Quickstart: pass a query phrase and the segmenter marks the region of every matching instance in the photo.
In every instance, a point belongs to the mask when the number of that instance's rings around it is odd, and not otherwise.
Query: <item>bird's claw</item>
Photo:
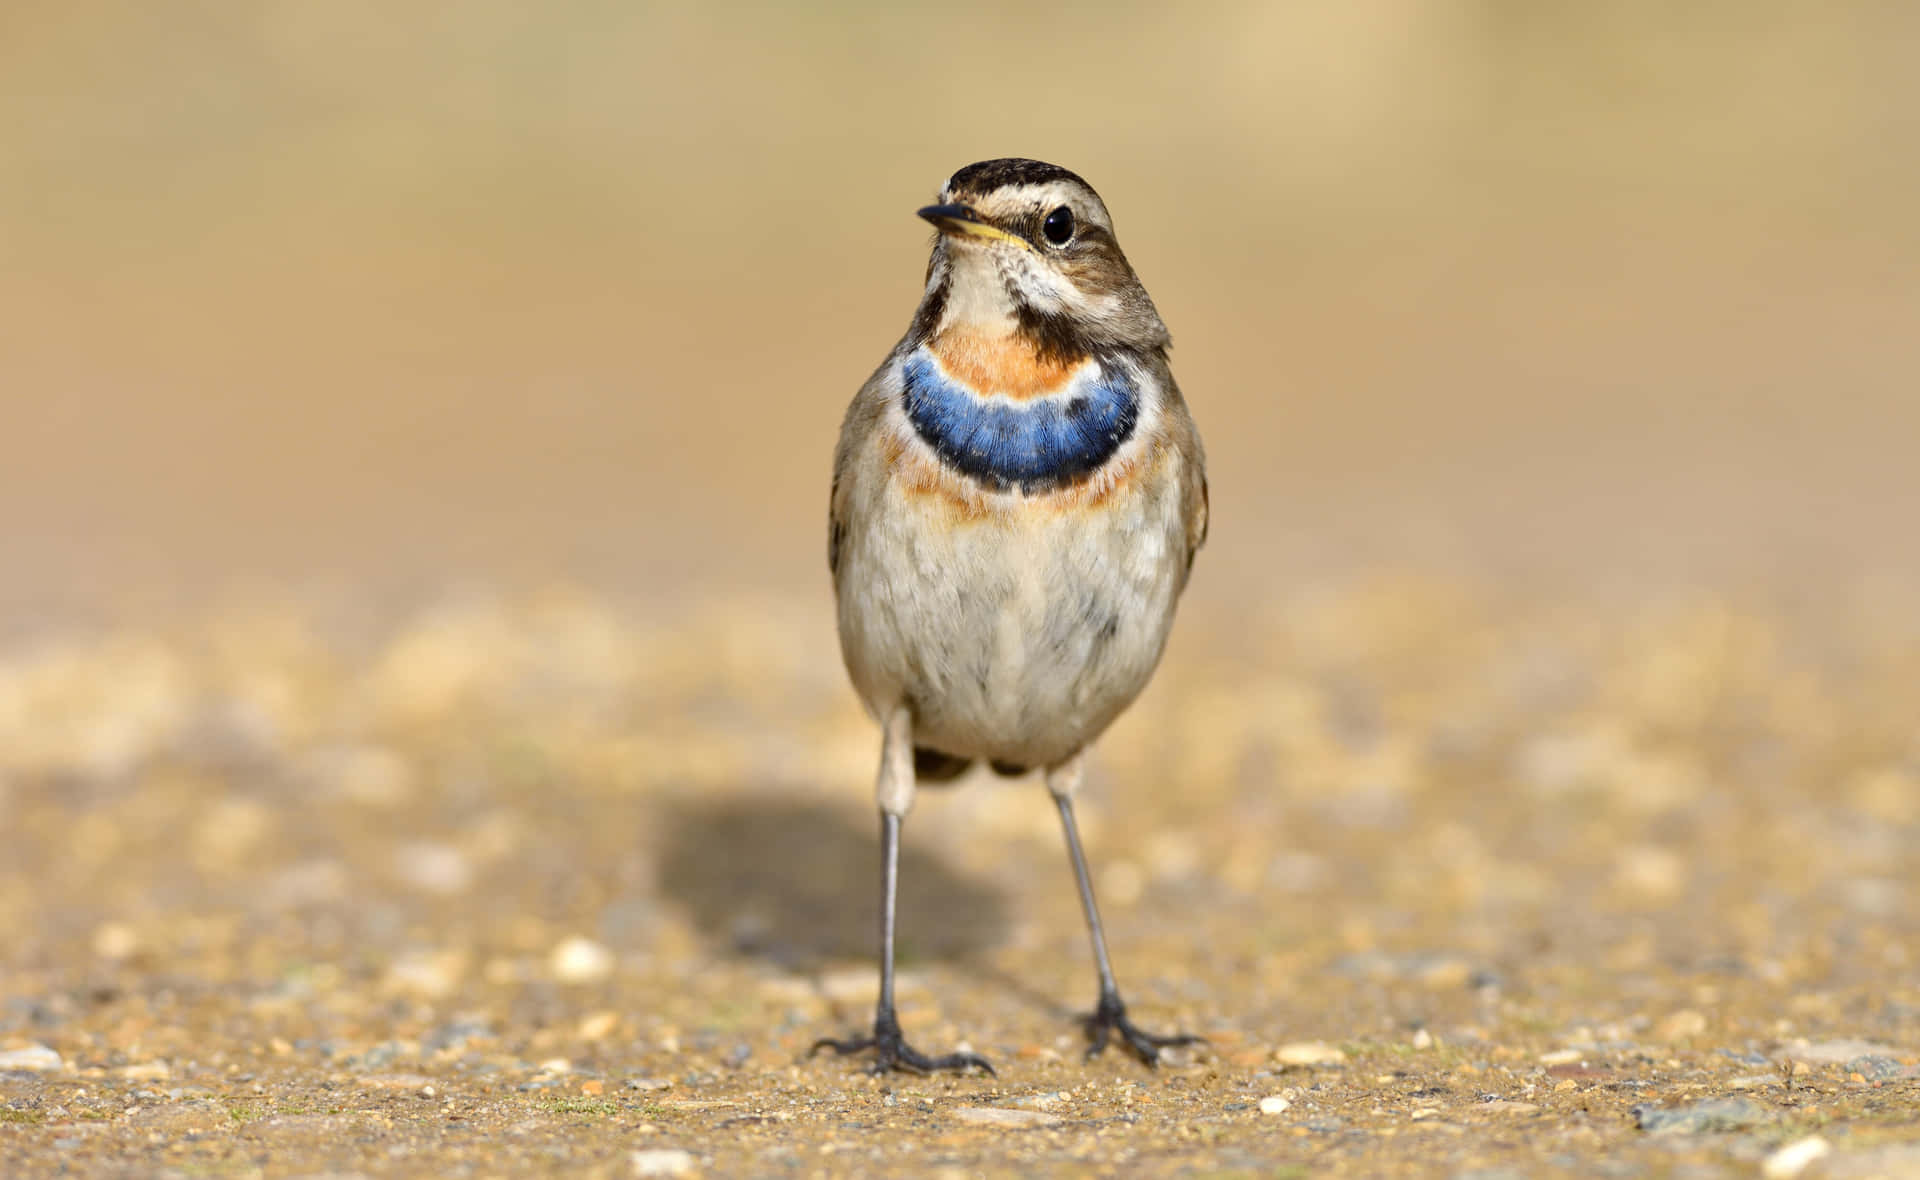
[[[875,1055],[868,1071],[876,1075],[897,1071],[923,1075],[939,1072],[978,1069],[991,1076],[998,1076],[990,1063],[979,1055],[967,1051],[935,1056],[924,1055],[907,1044],[896,1021],[883,1018],[876,1021],[874,1032],[869,1036],[843,1039],[823,1038],[815,1042],[807,1054],[811,1057],[826,1047],[843,1056],[872,1050]]]
[[[1083,1019],[1090,1043],[1085,1057],[1089,1060],[1103,1052],[1116,1032],[1140,1061],[1151,1068],[1160,1063],[1162,1049],[1205,1044],[1205,1038],[1189,1034],[1154,1035],[1140,1029],[1128,1018],[1124,1004],[1117,995],[1103,995],[1095,1011]]]

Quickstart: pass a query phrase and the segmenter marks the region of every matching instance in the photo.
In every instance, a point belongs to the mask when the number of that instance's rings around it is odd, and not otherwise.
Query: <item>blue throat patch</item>
[[[917,433],[949,467],[1001,490],[1043,491],[1070,484],[1097,470],[1129,439],[1138,421],[1139,398],[1135,383],[1125,367],[1103,365],[1098,377],[1074,383],[1067,391],[1021,402],[983,397],[945,374],[925,349],[917,349],[904,359],[904,408]]]

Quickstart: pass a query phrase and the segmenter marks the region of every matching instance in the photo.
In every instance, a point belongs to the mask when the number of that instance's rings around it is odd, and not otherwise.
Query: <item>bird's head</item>
[[[1116,240],[1110,215],[1096,191],[1076,174],[1055,165],[1011,157],[972,164],[955,173],[941,189],[936,203],[917,211],[939,230],[929,265],[926,292],[911,334],[920,341],[954,330],[988,336],[1020,335],[1042,355],[1065,359],[1111,350],[1154,351],[1169,345],[1168,332]]]

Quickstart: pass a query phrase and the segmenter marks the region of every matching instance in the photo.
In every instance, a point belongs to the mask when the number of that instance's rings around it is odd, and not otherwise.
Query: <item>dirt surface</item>
[[[1366,3],[1101,6],[1049,24],[1024,5],[512,3],[156,4],[10,0],[0,30],[0,1176],[1049,1175],[1920,1176],[1920,850],[1920,348],[1919,5],[1846,0],[1681,4]],[[958,166],[1006,153],[1053,159],[1095,183],[1177,343],[1172,364],[1207,443],[1214,526],[1159,679],[1096,751],[1081,814],[1122,984],[1142,1025],[1205,1034],[1207,1049],[1152,1073],[1115,1052],[1086,1063],[1075,1018],[1095,999],[1090,957],[1055,816],[1040,784],[979,777],[921,796],[904,860],[902,1020],[919,1049],[981,1052],[998,1077],[875,1078],[807,1046],[866,1028],[874,994],[876,736],[840,671],[823,556],[829,463],[840,413],[921,298],[930,229],[912,214]]]
[[[1153,1072],[1115,1052],[1084,1062],[1074,1016],[1093,999],[1088,953],[1052,811],[1037,783],[974,778],[920,798],[904,862],[902,1020],[921,1049],[967,1046],[993,1059],[999,1076],[876,1077],[806,1047],[870,1020],[875,827],[867,798],[877,739],[843,684],[829,622],[810,600],[733,601],[662,611],[566,591],[378,614],[279,602],[229,606],[185,622],[16,636],[0,661],[0,1148],[7,1175],[1152,1175],[1920,1175],[1920,992],[1915,980],[1920,640],[1912,598],[1867,590],[1813,605],[1737,596],[1526,602],[1467,583],[1408,578],[1304,587],[1260,608],[1190,611],[1156,686],[1103,744],[1082,811],[1123,986],[1144,1025],[1204,1033],[1210,1046]]]

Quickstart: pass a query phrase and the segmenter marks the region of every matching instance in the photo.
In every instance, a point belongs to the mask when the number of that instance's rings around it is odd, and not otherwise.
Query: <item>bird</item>
[[[1027,158],[977,161],[952,174],[920,216],[936,228],[921,299],[905,334],[854,397],[844,417],[833,461],[827,546],[841,650],[853,687],[882,732],[875,796],[880,816],[879,994],[870,1034],[818,1040],[811,1052],[873,1053],[873,1072],[987,1071],[993,1066],[975,1052],[922,1053],[904,1039],[894,1000],[894,958],[901,830],[920,783],[950,782],[980,760],[1005,777],[1040,770],[1057,809],[1092,946],[1099,998],[1084,1022],[1090,1060],[1116,1037],[1150,1068],[1167,1048],[1201,1042],[1188,1034],[1153,1035],[1133,1023],[1117,985],[1073,808],[1089,748],[1144,688],[1164,652],[1178,602],[1208,531],[1209,494],[1201,439],[1169,366],[1170,333],[1121,248],[1106,204],[1090,184],[1066,168]]]

